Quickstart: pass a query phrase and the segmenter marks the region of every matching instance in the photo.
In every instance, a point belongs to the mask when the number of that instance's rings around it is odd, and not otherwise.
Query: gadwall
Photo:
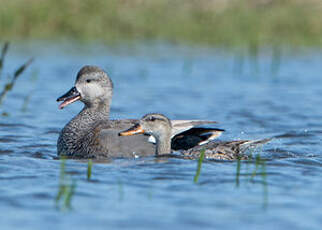
[[[214,141],[198,146],[185,150],[179,151],[182,155],[188,158],[195,158],[199,157],[202,149],[205,149],[205,158],[212,159],[232,160],[239,159],[246,159],[249,157],[243,153],[247,150],[256,146],[266,143],[272,139],[263,139],[254,141],[250,140],[226,141]],[[167,154],[171,153],[171,123],[169,119],[165,116],[161,114],[148,114],[142,117],[139,122],[129,129],[125,131],[119,133],[120,136],[129,136],[137,134],[148,134],[152,135],[157,139],[156,143],[155,154],[158,155]]]
[[[56,100],[63,102],[58,106],[61,109],[74,102],[79,100],[84,103],[84,107],[77,116],[76,116],[62,129],[57,142],[57,151],[59,156],[64,156],[72,158],[90,158],[123,157],[134,157],[152,155],[154,154],[154,146],[149,136],[139,135],[134,138],[132,137],[122,138],[117,135],[121,131],[127,129],[139,121],[134,119],[118,120],[109,120],[110,107],[113,90],[113,83],[107,74],[101,68],[94,66],[84,66],[78,73],[74,87],[65,94]],[[211,121],[193,120],[173,120],[171,134],[173,150],[186,149],[207,142],[215,138],[221,134],[222,130],[210,128],[193,128],[196,126],[215,122]]]

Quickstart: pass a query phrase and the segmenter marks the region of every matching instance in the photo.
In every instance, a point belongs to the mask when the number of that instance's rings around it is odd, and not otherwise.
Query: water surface
[[[32,55],[37,59],[18,81],[0,108],[7,116],[0,116],[0,211],[1,229],[117,229],[121,228],[152,229],[174,228],[179,229],[213,228],[242,229],[320,229],[322,224],[320,205],[322,201],[322,152],[320,146],[322,135],[322,84],[321,71],[322,51],[313,51],[302,53],[286,53],[274,60],[270,51],[264,51],[254,58],[216,49],[183,47],[163,44],[116,48],[101,46],[77,46],[69,44],[53,45],[49,44],[31,45],[18,45],[9,52],[2,77],[2,83],[12,71]],[[106,163],[94,163],[91,181],[86,180],[87,162],[68,160],[66,164],[67,176],[77,184],[71,202],[71,209],[55,202],[59,187],[61,161],[56,159],[56,141],[60,130],[82,107],[80,101],[60,111],[55,100],[72,87],[78,70],[86,63],[101,66],[110,74],[115,86],[111,115],[112,118],[138,118],[149,112],[161,112],[173,119],[207,119],[219,121],[218,127],[227,129],[220,139],[254,139],[274,136],[279,137],[263,147],[260,157],[266,161],[256,168],[255,162],[240,162],[240,172],[237,162],[205,161],[197,185],[193,181],[198,161],[171,158],[167,159],[143,158],[126,160],[120,159]]]

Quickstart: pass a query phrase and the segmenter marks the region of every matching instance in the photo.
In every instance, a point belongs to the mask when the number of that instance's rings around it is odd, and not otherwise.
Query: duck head
[[[157,140],[160,139],[170,139],[171,137],[171,123],[169,119],[165,116],[161,114],[156,113],[152,113],[144,116],[140,119],[139,123],[127,130],[119,133],[120,136],[128,136],[138,134],[148,134],[154,136]]]
[[[87,107],[92,107],[103,103],[107,103],[109,104],[112,97],[113,91],[113,84],[107,73],[100,68],[96,66],[85,66],[78,72],[76,80],[75,85],[66,93],[57,99],[57,102],[62,101],[62,102],[59,106],[60,110],[61,109],[74,102],[79,100],[83,102]]]

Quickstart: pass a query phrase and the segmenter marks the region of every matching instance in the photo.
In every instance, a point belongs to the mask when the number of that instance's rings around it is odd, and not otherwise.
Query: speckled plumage
[[[152,155],[154,151],[154,145],[148,142],[148,137],[143,135],[139,136],[135,139],[125,138],[121,139],[118,135],[118,132],[135,124],[138,120],[108,120],[104,115],[90,111],[85,109],[67,124],[62,130],[58,139],[58,152],[60,156],[66,156],[72,158],[99,158],[122,157],[132,157]]]
[[[257,147],[270,141],[270,139],[264,139],[262,140],[258,140],[254,141],[250,140],[226,141],[216,141],[210,142],[204,145],[194,147],[190,149],[181,151],[183,155],[188,157],[199,158],[202,150],[205,150],[205,159],[234,160],[238,159],[245,160],[250,157],[245,153],[249,150]]]
[[[73,95],[70,96],[68,93],[57,99],[57,101],[63,101],[64,106],[59,108],[63,108],[69,104],[65,102],[69,100],[71,96],[76,96],[79,94],[80,99],[84,104],[82,111],[69,122],[65,126],[60,133],[57,143],[57,151],[59,156],[65,156],[71,158],[93,158],[126,157],[132,157],[154,155],[154,145],[148,142],[148,136],[143,135],[139,135],[135,137],[119,137],[118,133],[123,130],[128,129],[139,121],[130,119],[122,120],[109,120],[110,105],[113,92],[113,83],[106,73],[98,67],[92,66],[84,66],[77,74],[75,85],[72,89]],[[187,135],[175,136],[173,145],[177,148],[187,145],[196,145],[201,141],[207,140],[206,136],[201,136],[205,131],[205,129],[197,129],[191,132]],[[213,123],[208,121],[191,121],[189,127],[190,130],[195,125],[207,123]],[[217,129],[212,129],[216,132],[221,133]],[[183,126],[179,130],[185,127]],[[183,129],[185,132],[187,129]]]
[[[66,125],[62,130],[57,141],[57,151],[59,156],[64,156],[72,158],[97,158],[120,157],[135,157],[137,152],[140,156],[153,154],[153,144],[149,143],[147,136],[139,136],[135,139],[119,139],[118,132],[129,127],[135,123],[135,120],[109,120],[109,115],[113,86],[112,82],[105,72],[98,67],[92,66],[85,66],[78,72],[75,85],[81,96],[81,100],[84,104],[82,111],[69,122]],[[89,79],[91,82],[87,82]]]

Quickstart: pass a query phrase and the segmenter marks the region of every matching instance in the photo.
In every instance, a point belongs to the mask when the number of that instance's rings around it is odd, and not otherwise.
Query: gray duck
[[[268,139],[256,140],[248,140],[226,141],[214,141],[210,142],[184,150],[180,150],[181,155],[188,158],[199,158],[200,156],[201,150],[205,149],[205,158],[212,159],[231,160],[242,159],[246,159],[249,157],[243,153],[250,149],[266,143],[272,139]],[[138,134],[148,134],[153,135],[156,139],[156,143],[155,154],[158,155],[169,154],[172,152],[171,147],[171,121],[165,116],[161,114],[153,113],[151,114],[147,114],[140,119],[139,123],[136,124],[129,129],[119,133],[120,136],[130,136]]]
[[[151,141],[151,137],[144,135],[139,135],[135,137],[119,137],[118,133],[123,130],[128,129],[139,121],[135,119],[111,120],[109,118],[111,101],[113,92],[113,84],[107,73],[100,68],[95,66],[85,66],[78,72],[75,84],[67,93],[57,99],[57,101],[63,101],[58,107],[61,109],[77,101],[81,101],[84,105],[83,109],[70,121],[65,126],[60,133],[57,143],[57,150],[58,156],[62,156],[70,158],[99,158],[122,157],[133,157],[154,155],[154,145]],[[188,149],[192,147],[209,141],[219,136],[224,130],[213,128],[206,128],[194,127],[204,124],[215,123],[214,121],[192,120],[172,120],[171,123],[171,145],[173,150]]]

